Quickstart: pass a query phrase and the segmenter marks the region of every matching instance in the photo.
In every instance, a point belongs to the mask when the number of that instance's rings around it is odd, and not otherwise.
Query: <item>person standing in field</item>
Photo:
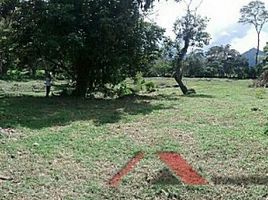
[[[46,88],[46,97],[49,97],[50,92],[51,88],[52,80],[51,75],[48,73],[46,76],[45,84]]]

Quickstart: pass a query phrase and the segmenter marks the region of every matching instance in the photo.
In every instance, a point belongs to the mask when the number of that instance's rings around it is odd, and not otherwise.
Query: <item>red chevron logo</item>
[[[160,152],[161,153],[158,153],[159,158],[163,161],[176,176],[181,179],[182,182],[189,185],[201,185],[208,184],[208,181],[198,174],[187,162],[181,155],[173,152]],[[108,184],[113,187],[118,187],[120,183],[124,176],[125,176],[132,171],[135,167],[144,157],[144,153],[140,152],[141,153],[136,154],[126,165],[109,180]]]

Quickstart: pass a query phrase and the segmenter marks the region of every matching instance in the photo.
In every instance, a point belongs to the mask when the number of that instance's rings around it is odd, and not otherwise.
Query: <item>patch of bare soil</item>
[[[181,131],[175,128],[172,128],[164,127],[160,129],[151,124],[150,123],[150,122],[145,119],[144,120],[135,122],[117,125],[112,125],[109,127],[110,131],[114,134],[121,134],[126,136],[132,139],[135,143],[143,145],[151,146],[155,146],[160,143],[166,138],[172,138],[178,142],[182,144],[187,144],[189,145],[194,143],[194,139],[192,134]]]
[[[16,139],[22,136],[22,133],[18,132],[16,129],[8,128],[4,128],[0,127],[0,140],[1,138]]]

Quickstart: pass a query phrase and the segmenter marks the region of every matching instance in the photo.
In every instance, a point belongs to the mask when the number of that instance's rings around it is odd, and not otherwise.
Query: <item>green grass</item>
[[[251,81],[247,80],[241,81],[220,79],[187,79],[186,84],[197,91],[197,95],[187,96],[182,96],[173,79],[156,78],[151,80],[159,87],[156,92],[118,99],[105,99],[87,100],[72,98],[60,98],[56,97],[44,98],[43,82],[36,81],[20,82],[12,82],[0,81],[0,173],[0,176],[12,177],[12,180],[0,180],[0,199],[182,199],[249,199],[268,199],[268,89],[249,88]],[[154,153],[160,151],[175,151],[184,156],[200,174],[211,183],[205,186],[191,186],[183,184],[171,173]],[[108,180],[134,155],[140,151],[144,151],[146,156],[131,173],[127,175],[117,189],[110,188],[107,184]]]

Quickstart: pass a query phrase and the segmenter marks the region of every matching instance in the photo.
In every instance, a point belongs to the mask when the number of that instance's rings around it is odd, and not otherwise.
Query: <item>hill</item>
[[[249,64],[250,67],[254,67],[255,65],[255,60],[257,49],[255,48],[251,48],[251,49],[242,54],[242,56],[246,58],[248,60]],[[260,51],[259,54],[260,57],[265,55],[266,54],[262,51]]]

